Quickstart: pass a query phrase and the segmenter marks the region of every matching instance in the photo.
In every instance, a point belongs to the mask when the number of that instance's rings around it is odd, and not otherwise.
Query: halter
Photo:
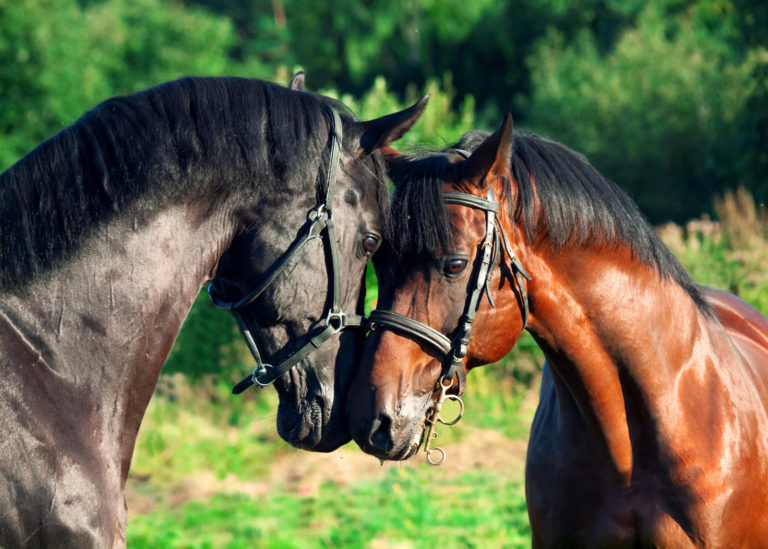
[[[232,392],[237,395],[252,385],[263,387],[268,386],[335,334],[349,327],[361,327],[366,319],[359,315],[342,313],[339,302],[341,292],[337,248],[332,211],[334,185],[337,175],[342,139],[342,127],[340,117],[334,109],[330,109],[331,113],[330,130],[330,157],[326,178],[325,197],[312,209],[308,212],[304,233],[297,238],[279,260],[272,264],[262,281],[252,290],[239,300],[227,301],[219,297],[215,279],[208,287],[208,293],[214,305],[233,314],[237,321],[240,330],[257,364],[251,373],[235,385]],[[323,324],[316,329],[316,333],[304,344],[276,365],[265,363],[262,359],[248,320],[242,309],[256,300],[276,279],[289,263],[304,247],[307,243],[324,234],[325,249],[331,258],[329,275],[332,280],[332,300]]]
[[[426,414],[428,429],[426,433],[425,451],[429,462],[437,466],[445,460],[445,452],[440,448],[430,448],[431,441],[435,437],[434,426],[437,421],[449,425],[455,424],[463,415],[463,403],[460,398],[464,391],[466,376],[463,360],[466,354],[472,326],[483,293],[485,293],[492,307],[495,305],[490,294],[489,283],[493,272],[491,268],[500,260],[502,245],[510,263],[514,288],[520,305],[524,330],[527,325],[529,310],[527,291],[522,279],[532,279],[513,252],[507,235],[497,216],[499,206],[491,186],[486,199],[466,193],[447,191],[442,193],[444,203],[464,206],[484,211],[486,231],[473,267],[472,278],[463,313],[457,329],[451,338],[425,324],[392,311],[378,310],[371,311],[369,326],[370,331],[383,327],[405,334],[437,350],[442,357],[442,370],[435,389],[440,392],[436,401]],[[447,422],[440,417],[440,410],[445,399],[458,400],[462,410],[455,420]],[[442,455],[438,460],[431,459],[430,455],[434,449]],[[447,394],[454,385],[454,378],[456,382],[456,394]]]

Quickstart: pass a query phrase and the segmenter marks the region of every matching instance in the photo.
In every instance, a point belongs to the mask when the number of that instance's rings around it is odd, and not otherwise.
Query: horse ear
[[[304,71],[298,71],[291,79],[289,85],[289,89],[297,91],[305,91],[305,75]]]
[[[511,113],[507,112],[502,125],[479,146],[464,163],[462,167],[462,179],[467,180],[482,189],[486,188],[489,181],[487,175],[500,176],[509,171],[511,162],[513,139],[513,121]]]
[[[400,138],[411,128],[421,115],[425,108],[429,99],[429,95],[425,95],[414,105],[402,111],[369,121],[360,123],[361,130],[358,155],[369,155],[375,150],[383,147]]]

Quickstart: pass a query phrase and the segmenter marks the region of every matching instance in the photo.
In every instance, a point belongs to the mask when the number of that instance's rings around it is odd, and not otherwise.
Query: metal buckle
[[[333,334],[337,333],[343,330],[345,326],[344,324],[344,320],[346,316],[343,312],[339,311],[334,311],[331,309],[329,309],[328,314],[325,320],[326,326],[330,326],[334,329]],[[338,324],[336,327],[333,323],[334,318]]]
[[[446,458],[446,452],[440,447],[431,447],[433,440],[437,437],[437,433],[433,430],[438,422],[446,425],[454,425],[463,417],[464,411],[464,404],[460,397],[456,395],[448,395],[447,392],[453,384],[453,380],[442,376],[439,381],[440,389],[440,393],[436,402],[428,411],[425,420],[428,426],[425,436],[424,451],[428,462],[432,465],[437,466],[443,463]],[[444,400],[454,400],[458,402],[460,407],[459,413],[456,418],[450,421],[444,420],[440,414]],[[436,459],[431,456],[435,451],[441,455]]]
[[[323,203],[312,209],[308,213],[308,219],[311,221],[315,221],[323,215],[326,210],[326,205],[327,204]]]
[[[263,387],[267,387],[273,384],[275,380],[275,378],[268,382],[264,383],[259,380],[257,376],[263,376],[267,374],[269,369],[274,367],[270,364],[263,364],[258,366],[253,370],[251,374],[251,378],[254,384]]]

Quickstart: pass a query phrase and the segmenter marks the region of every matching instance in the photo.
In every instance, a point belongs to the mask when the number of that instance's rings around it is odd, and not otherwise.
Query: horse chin
[[[359,447],[366,453],[378,458],[383,461],[403,461],[411,458],[419,451],[423,437],[423,427],[419,426],[410,432],[393,433],[397,438],[391,440],[389,444],[384,445],[372,443],[367,437],[359,437],[355,439]]]
[[[286,442],[299,449],[318,452],[331,452],[349,441],[350,437],[345,427],[331,417],[330,408],[325,400],[319,397],[307,398],[299,402],[288,402],[281,396],[277,417],[277,429],[279,434]]]
[[[393,458],[393,460],[399,460],[397,461],[405,460],[409,459],[415,455],[418,451],[420,449],[423,436],[423,434],[411,442],[410,446],[405,446],[397,457]]]

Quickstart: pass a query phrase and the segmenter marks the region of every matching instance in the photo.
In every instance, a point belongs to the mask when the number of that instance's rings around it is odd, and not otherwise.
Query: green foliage
[[[692,218],[708,208],[713,194],[743,178],[743,134],[739,134],[737,124],[750,98],[757,97],[753,73],[763,61],[758,51],[743,55],[730,46],[735,34],[731,3],[714,0],[698,2],[677,15],[670,14],[681,7],[673,2],[650,2],[638,15],[637,24],[623,31],[613,49],[603,53],[590,30],[582,29],[571,43],[566,43],[561,32],[552,30],[542,39],[529,62],[534,93],[529,115],[533,126],[588,156],[599,170],[626,188],[653,221]]]
[[[414,85],[408,88],[404,102],[398,99],[397,95],[388,89],[386,81],[380,77],[375,79],[372,87],[363,94],[359,99],[349,94],[341,95],[340,100],[349,107],[363,120],[371,119],[408,107],[426,94],[430,95],[428,106],[414,127],[400,140],[393,144],[399,148],[407,148],[408,144],[416,147],[437,149],[457,141],[463,133],[474,127],[475,121],[475,105],[472,96],[464,97],[457,111],[452,107],[456,99],[451,76],[447,74],[442,80],[432,79],[427,82],[423,90],[418,90]],[[336,90],[325,90],[321,93],[337,98]]]
[[[681,222],[708,210],[713,194],[742,183],[762,202],[768,201],[768,42],[766,7],[744,0],[581,0],[523,0],[519,2],[408,0],[373,1],[341,0],[328,4],[298,0],[186,0],[170,3],[159,0],[0,0],[0,167],[4,167],[100,101],[112,95],[127,93],[187,74],[232,74],[288,81],[292,67],[304,66],[312,89],[337,89],[363,118],[377,116],[415,100],[425,90],[435,94],[422,122],[405,140],[404,144],[442,146],[472,127],[496,127],[504,111],[512,109],[516,119],[588,155],[599,169],[627,188],[654,222],[672,219]]]
[[[110,0],[109,2],[95,3],[84,11],[83,16],[86,27],[86,39],[90,42],[91,64],[99,68],[101,77],[114,92],[125,93],[155,85],[160,82],[186,75],[223,74],[233,70],[228,54],[236,39],[229,19],[214,16],[201,10],[187,8],[180,4],[163,2],[159,0]]]
[[[188,74],[212,74],[237,73],[239,67],[229,59],[228,53],[236,38],[228,19],[160,0],[111,0],[88,4],[83,8],[77,0],[0,0],[0,142],[0,169],[8,166],[42,140],[73,121],[89,108],[112,95],[128,93]],[[260,76],[270,75],[265,70]]]
[[[243,375],[248,371],[251,359],[246,347],[240,340],[240,335],[235,319],[229,314],[214,307],[204,289],[198,296],[186,319],[163,370],[165,374],[182,373],[197,378],[209,374],[216,374],[222,376],[232,374],[232,376]]]
[[[659,228],[659,235],[675,254],[697,283],[726,290],[737,295],[758,309],[764,316],[768,316],[768,272],[765,267],[768,263],[768,212],[765,207],[756,205],[750,194],[742,188],[735,192],[727,192],[716,200],[714,206],[720,222],[713,222],[708,217],[688,222],[684,228],[671,223]]]
[[[94,85],[88,74],[75,74],[75,67],[86,66],[87,51],[78,40],[79,9],[75,0],[41,0],[26,2],[0,0],[0,166],[7,166],[38,142],[57,130],[65,120],[71,120],[74,115],[72,111],[78,103],[87,102]],[[56,17],[49,16],[55,11]]]

